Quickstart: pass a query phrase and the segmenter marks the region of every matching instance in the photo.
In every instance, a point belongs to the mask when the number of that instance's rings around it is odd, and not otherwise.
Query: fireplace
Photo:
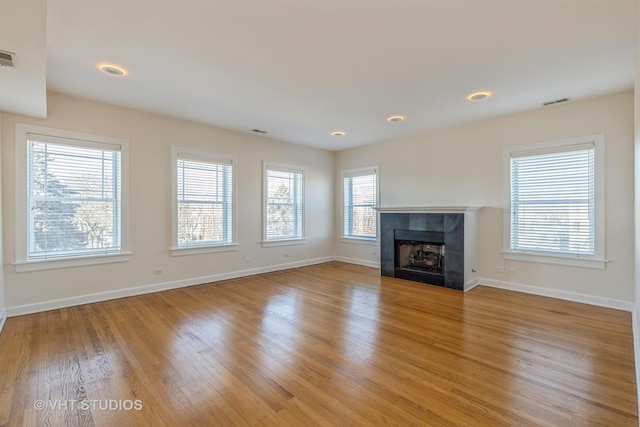
[[[382,276],[393,277],[460,290],[473,286],[477,277],[476,267],[476,212],[478,207],[436,207],[378,208],[380,215],[380,267]]]
[[[419,282],[437,285],[444,286],[445,256],[444,233],[440,232],[417,231],[407,230],[394,230],[395,262],[395,277],[402,278]]]

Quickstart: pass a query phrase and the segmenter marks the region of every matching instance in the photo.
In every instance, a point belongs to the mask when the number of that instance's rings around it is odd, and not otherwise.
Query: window
[[[597,136],[556,142],[508,150],[508,221],[505,257],[512,259],[533,260],[578,265],[603,267],[603,223],[602,152],[603,136]]]
[[[108,138],[21,124],[16,124],[18,170],[16,198],[16,207],[18,235],[16,239],[16,271],[24,271],[94,263],[122,261],[122,257],[101,262],[92,258],[128,254],[124,220],[126,208],[123,195],[124,163],[126,156],[126,141]],[[72,260],[86,259],[78,263]]]
[[[345,171],[343,173],[343,234],[345,238],[368,239],[377,239],[377,212],[376,210],[378,198],[378,169],[375,167]]]
[[[304,210],[304,171],[302,167],[264,162],[264,243],[292,240],[302,240],[304,236],[304,226],[303,222]]]
[[[183,255],[191,253],[208,252],[214,249],[234,244],[234,158],[184,149],[174,148],[173,153],[174,187],[174,255]]]

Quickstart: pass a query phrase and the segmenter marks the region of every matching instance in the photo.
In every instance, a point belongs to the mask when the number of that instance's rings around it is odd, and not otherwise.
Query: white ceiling
[[[634,83],[636,42],[636,0],[170,0],[49,0],[47,7],[46,50],[46,86],[49,90],[141,109],[250,133],[255,128],[269,131],[266,137],[333,150],[385,140],[489,117],[538,108],[543,102],[563,98],[580,99],[633,88]],[[15,25],[13,45],[3,21],[0,27],[0,49],[17,51],[26,60],[42,52],[21,42],[34,35],[34,25]],[[0,92],[0,109],[14,111],[6,103],[33,97],[33,115],[39,115],[44,95],[8,96]],[[108,77],[95,69],[100,61],[122,64],[131,73],[125,78]],[[2,0],[2,14],[6,20],[5,8],[19,9],[45,0]],[[484,101],[468,102],[465,95],[477,90],[491,90],[495,95]],[[386,123],[386,116],[403,113],[408,119],[401,123]],[[338,138],[329,136],[332,130],[344,130],[348,135]],[[45,28],[36,22],[35,34]]]

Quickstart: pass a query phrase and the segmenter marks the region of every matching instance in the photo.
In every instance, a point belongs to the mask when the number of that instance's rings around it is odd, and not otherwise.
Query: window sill
[[[46,260],[26,261],[18,261],[13,264],[17,273],[57,269],[113,263],[126,262],[130,259],[131,252],[119,252],[121,253],[110,255],[104,255],[88,256],[72,258],[63,258]]]
[[[605,269],[608,260],[595,258],[584,258],[547,254],[538,254],[517,252],[503,251],[503,255],[504,259],[509,260],[543,263],[561,265],[581,267],[597,269]]]
[[[238,243],[232,243],[228,244],[207,246],[179,247],[171,248],[171,256],[183,256],[209,253],[230,252],[239,250],[237,249]]]
[[[299,238],[295,239],[285,239],[277,240],[261,241],[262,247],[274,247],[283,246],[302,245],[306,244],[306,238]]]
[[[356,244],[374,246],[378,246],[380,245],[380,241],[376,238],[353,237],[343,236],[341,239],[341,243]]]

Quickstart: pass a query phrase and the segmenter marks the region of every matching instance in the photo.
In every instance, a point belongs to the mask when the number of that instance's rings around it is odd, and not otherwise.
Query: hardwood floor
[[[630,313],[479,286],[467,293],[379,276],[375,269],[335,262],[326,264],[7,319],[0,341],[0,424],[16,425],[177,426],[196,425],[351,426],[364,425],[499,426],[503,425],[548,426],[638,426],[631,321]],[[48,406],[41,411],[34,407],[40,399]]]

